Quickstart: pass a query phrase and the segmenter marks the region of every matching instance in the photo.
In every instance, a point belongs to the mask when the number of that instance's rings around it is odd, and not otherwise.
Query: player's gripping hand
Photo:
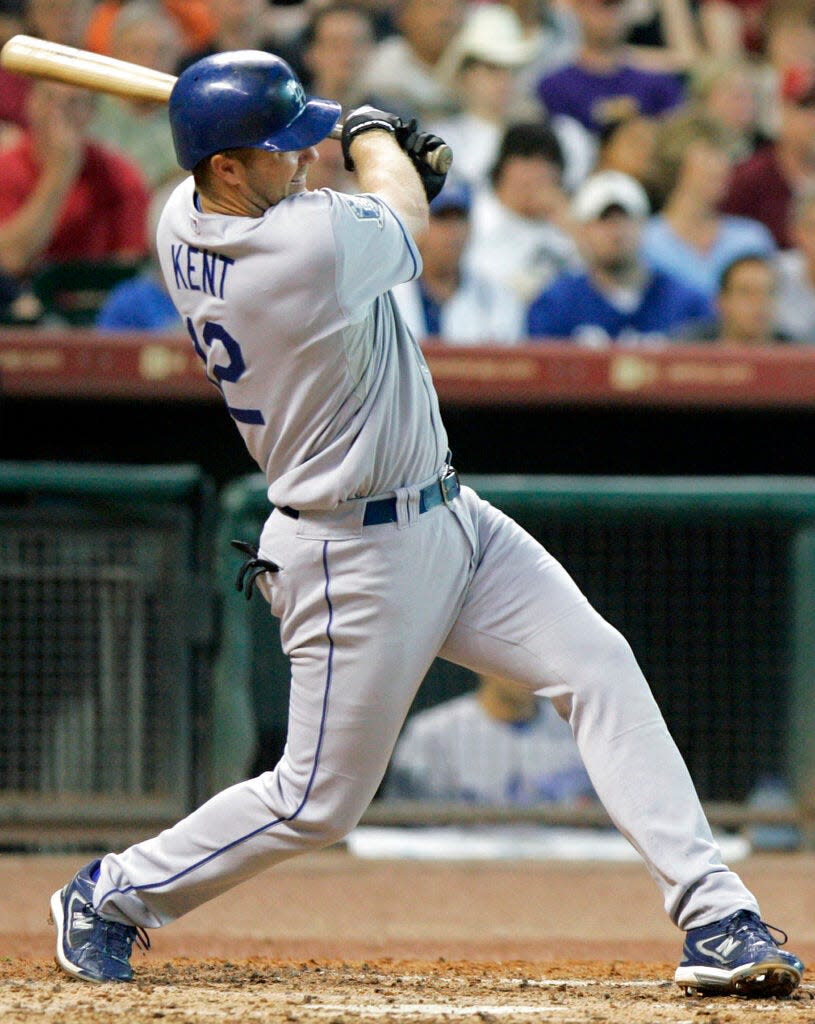
[[[433,169],[427,161],[427,156],[440,146],[446,145],[443,139],[431,133],[415,131],[415,121],[410,123],[414,126],[414,130],[400,143],[416,169],[422,182],[427,197],[428,203],[437,196],[443,187],[447,176],[447,172],[440,172]]]
[[[372,130],[384,130],[392,133],[396,141],[410,159],[420,176],[428,201],[432,200],[441,190],[446,179],[446,172],[441,173],[432,169],[427,162],[427,155],[445,143],[439,136],[417,130],[416,118],[405,121],[397,115],[366,105],[351,111],[344,120],[341,137],[341,143],[346,171],[355,170],[350,148],[354,139],[364,132]]]
[[[354,171],[354,164],[350,152],[351,143],[361,134],[371,130],[383,130],[391,132],[396,138],[397,142],[402,145],[400,134],[403,138],[409,126],[398,116],[371,106],[365,105],[354,110],[344,119],[341,137],[341,143],[344,160],[345,170]]]

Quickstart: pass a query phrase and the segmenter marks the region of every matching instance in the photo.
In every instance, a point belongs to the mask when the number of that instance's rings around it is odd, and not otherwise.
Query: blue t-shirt
[[[572,63],[543,77],[538,83],[537,94],[550,115],[571,115],[593,133],[597,134],[610,123],[638,113],[648,116],[656,116],[677,106],[685,99],[685,88],[680,77],[669,73],[649,71],[630,66],[622,66],[607,74],[594,73]]]
[[[644,226],[642,240],[642,257],[653,267],[677,276],[687,284],[712,297],[716,295],[723,270],[739,257],[751,254],[770,256],[777,250],[774,238],[766,226],[750,218],[723,215],[714,243],[707,252],[702,252],[689,245],[676,234],[664,216],[658,215],[649,219]]]
[[[103,330],[151,330],[158,331],[178,328],[181,324],[179,315],[162,283],[157,281],[152,275],[141,275],[121,282],[112,289],[97,317],[96,327]]]
[[[630,342],[646,340],[648,335],[666,336],[679,331],[692,322],[711,319],[714,314],[711,299],[672,276],[658,270],[652,272],[636,306],[629,310],[618,308],[594,285],[586,272],[572,272],[560,276],[531,303],[527,316],[527,333],[532,337],[562,338],[596,344],[613,340]]]

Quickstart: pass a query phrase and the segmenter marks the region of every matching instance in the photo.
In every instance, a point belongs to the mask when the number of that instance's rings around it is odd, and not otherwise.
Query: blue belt
[[[460,492],[460,483],[457,472],[449,466],[442,476],[425,487],[419,493],[419,512],[422,514],[443,503],[448,505]],[[394,496],[366,502],[363,525],[379,525],[398,521],[397,500]],[[279,511],[291,518],[297,519],[300,515],[300,511],[287,506],[278,507]]]

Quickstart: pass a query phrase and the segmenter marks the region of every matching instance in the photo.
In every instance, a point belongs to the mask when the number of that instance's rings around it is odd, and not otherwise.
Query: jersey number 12
[[[203,328],[203,339],[205,347],[210,348],[213,342],[220,342],[229,356],[229,362],[226,366],[214,365],[211,375],[207,370],[207,376],[219,389],[226,400],[223,388],[223,382],[236,383],[247,368],[238,341],[221,325],[212,321],[206,321]],[[260,409],[237,408],[229,405],[227,400],[227,410],[237,422],[254,425],[264,425],[265,421]],[[207,358],[206,353],[200,342],[191,319],[187,316],[186,325],[196,352],[207,368]]]

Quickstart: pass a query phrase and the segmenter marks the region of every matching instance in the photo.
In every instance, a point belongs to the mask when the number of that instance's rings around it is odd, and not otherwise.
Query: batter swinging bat
[[[167,102],[176,80],[175,76],[139,65],[92,52],[25,35],[15,35],[6,42],[0,51],[0,63],[10,70],[133,99]],[[452,163],[452,152],[447,145],[438,147],[427,154],[425,158],[432,170],[442,174],[447,172]],[[338,124],[331,131],[330,138],[341,138],[342,125]]]

